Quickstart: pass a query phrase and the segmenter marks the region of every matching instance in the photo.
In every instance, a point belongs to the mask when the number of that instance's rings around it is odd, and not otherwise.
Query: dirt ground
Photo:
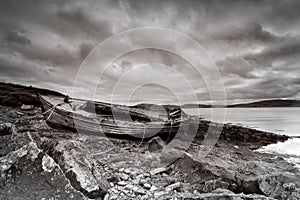
[[[0,106],[1,117],[0,156],[1,171],[0,185],[1,189],[0,194],[1,199],[138,199],[273,199],[294,199],[299,197],[299,181],[298,170],[279,156],[264,154],[252,151],[259,146],[248,142],[233,142],[221,140],[207,153],[207,147],[197,140],[190,144],[186,145],[184,140],[174,140],[171,145],[157,138],[145,142],[78,134],[63,130],[52,129],[45,123],[39,107],[29,111],[8,107]],[[187,151],[182,147],[188,146]]]

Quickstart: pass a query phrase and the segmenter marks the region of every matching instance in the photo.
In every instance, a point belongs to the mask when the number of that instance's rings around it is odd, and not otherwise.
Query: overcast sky
[[[72,90],[76,74],[82,63],[91,50],[104,40],[116,34],[133,28],[150,27],[159,27],[171,29],[184,33],[198,42],[203,46],[221,74],[225,89],[227,101],[246,101],[275,98],[300,98],[300,0],[236,1],[227,0],[163,1],[128,1],[124,0],[94,1],[58,0],[48,1],[28,0],[24,1],[12,0],[0,1],[0,59],[1,81],[37,86],[52,89],[72,95]],[[79,78],[83,97],[85,92],[95,92],[91,84],[96,84],[100,81],[96,92],[98,100],[109,101],[113,90],[116,98],[122,102],[127,101],[129,93],[132,102],[158,102],[169,103],[176,102],[177,96],[184,97],[186,102],[194,101],[190,93],[196,93],[198,100],[204,102],[211,100],[205,79],[213,79],[214,76],[201,77],[189,62],[176,54],[158,49],[143,49],[128,53],[114,60],[102,76],[98,80],[92,79],[87,75]],[[151,35],[144,40],[162,40],[159,35]],[[137,41],[132,39],[125,44],[132,45]],[[187,88],[186,80],[191,84],[193,91]],[[117,45],[106,51],[113,52]],[[145,78],[150,84],[143,85]],[[173,46],[178,47],[178,44],[173,42]],[[167,83],[172,83],[171,89]],[[196,52],[191,51],[191,55]],[[104,67],[99,64],[99,68]]]

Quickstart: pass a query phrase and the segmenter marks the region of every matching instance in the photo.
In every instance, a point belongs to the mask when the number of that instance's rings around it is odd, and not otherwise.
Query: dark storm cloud
[[[255,42],[266,43],[277,42],[281,40],[281,37],[275,35],[269,31],[265,30],[260,24],[255,23],[245,24],[243,28],[234,28],[232,27],[224,32],[218,33],[217,32],[216,36],[212,38],[218,40],[223,40],[229,42],[236,42],[236,43],[245,41],[246,42],[251,43]]]
[[[269,46],[260,52],[255,54],[252,54],[245,56],[245,59],[264,65],[269,64],[273,61],[277,59],[287,59],[288,62],[288,59],[298,58],[300,55],[300,38],[292,38],[294,39],[290,39],[286,42]]]
[[[98,38],[103,39],[111,35],[112,31],[112,26],[109,21],[106,21],[102,19],[93,19],[93,16],[90,16],[79,8],[73,8],[76,10],[61,10],[57,12],[57,14],[58,18],[67,22],[71,25],[73,26],[83,33],[88,37]]]
[[[250,52],[236,56],[228,57],[227,59],[217,62],[217,65],[220,66],[221,73],[224,75],[226,88],[228,93],[227,97],[231,99],[241,98],[250,99],[284,98],[299,97],[299,85],[300,71],[299,65],[300,57],[299,39],[287,37],[278,42],[269,44],[270,45],[265,46],[257,52]],[[236,78],[240,81],[235,82]]]
[[[79,54],[81,59],[84,59],[88,54],[96,45],[91,43],[82,43],[79,47]]]
[[[251,73],[257,66],[249,62],[243,58],[242,57],[234,56],[232,57],[230,57],[225,60],[220,61],[216,63],[219,67],[220,71],[223,76],[229,76],[236,75],[240,77],[241,78],[252,78],[256,77],[252,74]]]
[[[66,89],[72,85],[77,71],[81,63],[96,45],[114,34],[133,28],[151,26],[169,28],[185,33],[201,43],[216,63],[223,77],[228,97],[232,99],[255,99],[289,97],[299,97],[299,86],[300,72],[299,68],[300,56],[300,0],[284,0],[280,1],[266,0],[253,1],[237,0],[161,1],[136,1],[132,0],[106,1],[71,1],[67,0],[39,1],[35,0],[21,1],[8,1],[0,0],[0,61],[1,79],[12,82],[27,83],[26,78],[37,85],[54,88],[57,84],[57,90]],[[185,76],[201,95],[201,99],[209,98],[203,80],[194,74],[198,73],[185,61],[171,54],[153,50],[147,50],[140,53],[130,52],[131,56],[124,55],[113,63],[102,80],[108,88],[113,87],[113,82],[137,65],[147,62],[157,62],[171,67]],[[166,81],[177,83],[178,93],[184,92],[185,88],[183,82],[178,81],[178,75],[167,75]],[[151,35],[143,40],[156,40],[158,44],[164,40],[160,37]],[[141,78],[134,80],[122,84],[127,87],[135,86]],[[161,75],[154,70],[144,73],[152,76],[153,80]],[[83,89],[93,82],[89,77],[84,77]],[[146,87],[149,94],[157,93],[157,86]],[[127,43],[131,45],[137,41],[132,37]],[[114,51],[115,46],[106,51]],[[193,55],[193,50],[187,49]],[[109,92],[107,88],[102,92]]]
[[[21,45],[29,45],[31,44],[31,40],[27,37],[18,31],[16,30],[12,30],[8,32],[5,35],[4,41],[2,42],[6,43],[11,44],[9,43],[16,44],[14,43]]]

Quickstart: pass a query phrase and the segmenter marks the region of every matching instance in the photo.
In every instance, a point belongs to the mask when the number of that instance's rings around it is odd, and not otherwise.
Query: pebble
[[[143,188],[150,189],[151,189],[151,184],[147,183],[146,182],[143,186],[145,187]]]
[[[104,198],[104,200],[109,200],[109,194],[106,194]]]
[[[128,174],[132,171],[128,168],[127,168],[123,171]]]
[[[123,186],[127,185],[127,182],[123,181],[119,181],[118,184],[118,185]]]
[[[163,193],[165,192],[162,191],[154,193],[154,196],[161,196],[165,194]]]
[[[142,179],[138,182],[141,184],[143,184],[147,183],[147,180],[146,179]]]
[[[160,173],[167,171],[167,168],[163,167],[159,167],[161,168],[157,168],[150,171],[150,175],[153,176]]]
[[[20,109],[23,110],[32,110],[34,108],[33,105],[27,105],[23,104]]]
[[[135,185],[132,189],[135,193],[143,195],[147,194],[145,193],[147,192],[143,189],[136,186]]]
[[[130,176],[126,174],[123,174],[123,173],[119,175],[122,180],[129,180],[130,178]]]
[[[180,187],[180,182],[176,182],[176,183],[169,185],[164,189],[167,191],[171,191],[175,189]]]
[[[133,180],[132,179],[132,183],[136,185],[140,184],[140,178],[135,177],[137,178]]]
[[[155,186],[151,186],[150,191],[155,191],[159,189],[159,188]]]
[[[137,176],[135,175],[139,174],[139,172],[143,172],[142,171],[136,168],[126,168],[124,171],[125,173],[130,175],[133,176]]]

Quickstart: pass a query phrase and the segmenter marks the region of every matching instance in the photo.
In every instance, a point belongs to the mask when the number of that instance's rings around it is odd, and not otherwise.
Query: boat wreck
[[[187,130],[189,124],[190,116],[184,112],[177,106],[171,106],[167,105],[163,106],[157,106],[142,106],[138,105],[134,106],[127,106],[79,99],[66,97],[61,97],[49,95],[37,95],[42,107],[42,111],[46,122],[50,127],[71,130],[83,133],[102,135],[113,137],[128,137],[141,139],[149,139],[155,136],[160,136],[162,139],[169,140],[173,138],[179,130]]]

